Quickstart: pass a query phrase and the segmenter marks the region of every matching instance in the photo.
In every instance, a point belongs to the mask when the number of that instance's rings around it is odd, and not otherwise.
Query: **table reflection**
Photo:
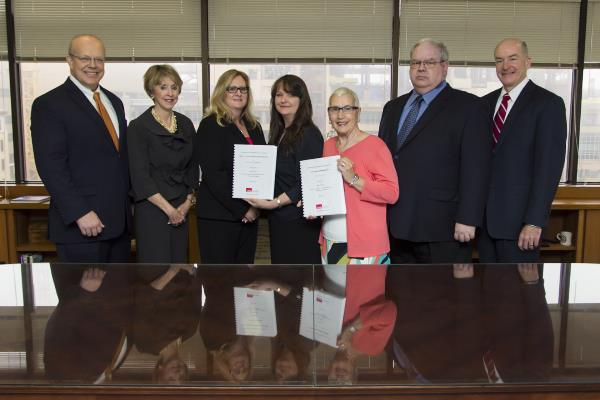
[[[319,385],[496,384],[594,381],[599,378],[595,368],[600,359],[595,339],[600,328],[595,319],[597,312],[593,277],[600,273],[597,265],[542,264],[516,265],[299,266],[107,265],[24,264],[0,266],[2,299],[0,324],[4,334],[0,336],[0,385],[23,383],[33,385],[79,384],[144,385]],[[323,308],[323,299],[335,299],[338,308]],[[250,300],[244,305],[233,296],[236,289]],[[545,287],[552,288],[547,298]]]

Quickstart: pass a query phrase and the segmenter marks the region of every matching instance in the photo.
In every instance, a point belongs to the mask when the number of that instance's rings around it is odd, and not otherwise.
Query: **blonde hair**
[[[217,350],[210,351],[215,369],[228,381],[234,383],[239,383],[251,379],[252,373],[252,363],[253,355],[250,346],[250,337],[240,336],[235,340],[239,342],[249,357],[249,369],[248,374],[244,379],[240,379],[232,374],[228,363],[232,353],[231,348],[234,344],[235,341],[225,343]]]
[[[219,78],[210,99],[210,104],[205,111],[205,116],[216,115],[217,123],[221,126],[225,126],[225,124],[233,122],[231,116],[231,111],[225,102],[226,89],[230,86],[232,81],[238,76],[243,78],[248,88],[248,98],[247,103],[241,115],[241,118],[246,120],[254,129],[258,124],[256,117],[252,114],[251,110],[253,102],[251,89],[250,88],[250,81],[248,75],[242,71],[231,69],[222,74]]]
[[[352,98],[352,106],[359,107],[360,107],[360,105],[358,97],[356,93],[352,90],[346,87],[340,87],[336,89],[335,89],[329,98],[329,104],[331,104],[331,101],[333,97],[338,96],[344,96],[346,95]]]
[[[165,64],[161,65],[154,65],[149,68],[145,73],[143,78],[144,84],[144,88],[148,96],[152,98],[152,92],[155,86],[158,86],[163,78],[170,78],[178,87],[178,91],[180,95],[182,87],[183,82],[180,76],[176,70],[172,66]]]

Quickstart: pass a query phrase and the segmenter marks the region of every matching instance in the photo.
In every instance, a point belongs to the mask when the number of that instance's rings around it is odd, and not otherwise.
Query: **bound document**
[[[234,303],[235,309],[236,331],[237,335],[273,337],[277,335],[277,327],[275,309],[274,291],[258,290],[240,287],[234,287]]]
[[[276,167],[277,147],[272,145],[245,145],[235,144],[234,149],[233,180],[233,198],[265,199],[270,200],[274,198],[275,169]]]
[[[50,200],[50,196],[44,195],[29,195],[25,196],[21,196],[10,199],[11,204],[12,203],[41,203],[46,202]]]
[[[300,161],[300,165],[302,192],[303,217],[314,216],[333,215],[346,214],[346,209],[343,182],[341,174],[337,168],[337,161],[340,156],[332,156]]]
[[[346,299],[320,290],[311,290],[304,286],[303,293],[299,334],[303,336],[337,348],[337,338],[341,333]]]

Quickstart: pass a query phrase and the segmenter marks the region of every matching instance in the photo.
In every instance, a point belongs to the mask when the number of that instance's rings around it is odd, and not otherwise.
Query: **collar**
[[[443,79],[435,88],[426,93],[422,95],[423,100],[428,106],[432,102],[443,89],[447,86],[447,82]],[[407,102],[407,106],[412,105],[419,94],[413,89],[409,98]]]
[[[94,93],[97,91],[102,92],[99,85],[95,92],[85,86],[72,75],[70,75],[69,78],[86,96],[92,97]]]
[[[504,87],[501,90],[500,97],[504,96],[507,92],[509,94],[512,102],[516,101],[516,100],[524,88],[530,80],[527,76],[520,83],[508,92],[506,90]]]

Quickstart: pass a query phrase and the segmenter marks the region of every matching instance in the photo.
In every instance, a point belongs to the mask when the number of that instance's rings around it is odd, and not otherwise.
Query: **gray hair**
[[[346,95],[352,98],[352,106],[359,107],[360,107],[360,105],[358,97],[356,93],[352,90],[346,87],[339,87],[333,91],[329,98],[329,103],[331,103],[332,98],[335,96],[342,96]]]
[[[105,51],[105,47],[103,42],[101,38],[94,34],[90,34],[86,33],[87,34],[80,34],[73,36],[69,42],[67,55],[68,54],[70,55],[73,51],[73,45],[75,41],[81,38],[95,39],[96,40],[101,44]]]
[[[494,50],[494,54],[495,53],[499,45],[506,42],[511,42],[511,41],[519,45],[520,45],[521,49],[522,50],[524,55],[528,57],[529,56],[528,47],[527,43],[525,41],[518,38],[505,38],[500,41],[496,46]]]
[[[441,61],[449,61],[449,54],[448,50],[446,46],[443,42],[439,41],[429,38],[422,38],[415,43],[410,50],[410,54],[411,58],[413,53],[416,48],[423,44],[429,44],[435,47],[440,51]]]

